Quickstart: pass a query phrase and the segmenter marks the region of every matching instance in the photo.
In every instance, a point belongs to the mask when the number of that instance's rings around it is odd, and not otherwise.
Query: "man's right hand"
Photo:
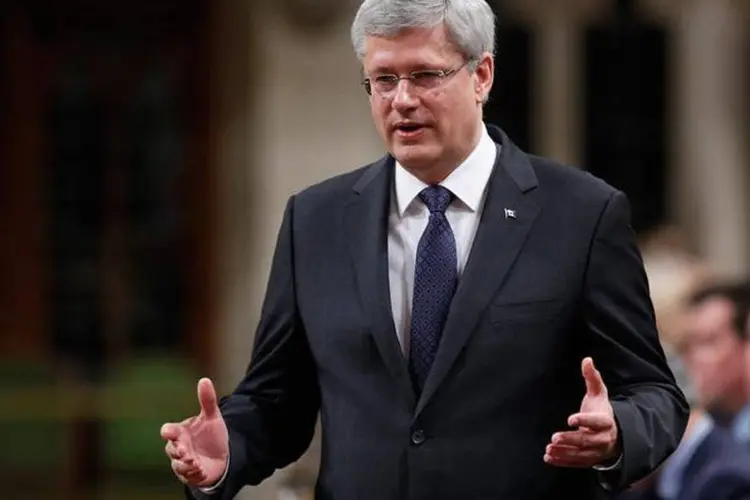
[[[161,437],[167,441],[165,448],[166,454],[171,460],[171,467],[178,478],[187,485],[198,487],[211,487],[221,479],[227,466],[229,453],[228,430],[219,410],[215,389],[210,379],[204,378],[198,382],[197,392],[201,410],[199,415],[177,423],[165,423],[161,429]]]

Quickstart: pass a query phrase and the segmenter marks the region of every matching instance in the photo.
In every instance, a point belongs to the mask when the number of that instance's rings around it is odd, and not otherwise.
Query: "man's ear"
[[[494,59],[491,53],[485,52],[479,59],[476,64],[475,72],[476,86],[475,90],[477,102],[483,104],[487,101],[494,81]]]

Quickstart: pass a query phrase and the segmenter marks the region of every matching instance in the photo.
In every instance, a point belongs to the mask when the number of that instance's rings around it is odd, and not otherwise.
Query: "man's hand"
[[[164,424],[161,429],[161,437],[167,441],[165,448],[166,454],[171,460],[171,467],[177,477],[185,484],[198,487],[210,487],[219,481],[224,474],[228,461],[229,448],[227,427],[218,408],[216,392],[210,379],[204,378],[199,381],[197,391],[201,410],[199,415],[180,422]]]
[[[582,371],[586,386],[586,394],[583,399],[579,412],[568,417],[568,425],[577,429],[555,433],[552,437],[551,443],[547,445],[544,457],[545,462],[555,466],[585,468],[604,465],[617,459],[620,454],[618,443],[618,431],[607,389],[591,358],[585,358],[582,363]]]

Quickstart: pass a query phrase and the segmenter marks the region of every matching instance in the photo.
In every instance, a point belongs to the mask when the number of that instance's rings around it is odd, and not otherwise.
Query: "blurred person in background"
[[[744,322],[744,316],[750,296],[750,284],[746,282],[712,284],[698,290],[690,299],[683,346],[686,364],[702,407],[713,416],[717,424],[734,428],[738,416],[748,404],[749,399],[747,374],[746,347],[747,340]]]
[[[750,299],[740,308],[738,316],[738,323],[743,329],[744,334],[745,374],[746,387],[750,392]],[[748,393],[748,402],[733,420],[732,429],[735,438],[750,450],[750,393]]]
[[[691,407],[690,419],[682,441],[677,449],[657,471],[619,496],[617,500],[750,500],[750,451],[735,440],[730,430],[717,425],[711,415],[701,408],[699,400],[682,361],[676,354],[670,356],[670,365]]]
[[[522,152],[500,128],[484,124],[482,112],[494,80],[494,14],[485,0],[365,0],[352,25],[352,42],[362,63],[373,119],[389,153],[373,164],[315,185],[290,198],[284,213],[250,367],[234,392],[219,403],[210,379],[198,383],[199,416],[161,428],[172,468],[192,498],[231,498],[246,484],[256,484],[300,457],[310,443],[319,410],[322,418],[322,457],[315,495],[320,500],[440,500],[500,498],[539,500],[570,493],[580,500],[604,498],[654,470],[677,446],[687,423],[688,406],[670,371],[658,340],[646,276],[629,219],[629,205],[625,195],[585,172]]]
[[[686,302],[695,291],[711,282],[712,271],[708,263],[690,251],[683,232],[676,226],[665,224],[641,236],[639,246],[643,255],[644,265],[649,281],[650,293],[654,306],[658,332],[661,343],[674,351],[681,345],[684,334],[684,319]]]

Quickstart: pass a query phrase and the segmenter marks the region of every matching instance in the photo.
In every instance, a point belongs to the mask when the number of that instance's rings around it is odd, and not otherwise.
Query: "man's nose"
[[[419,101],[415,93],[410,80],[406,79],[402,79],[398,83],[394,92],[393,106],[399,109],[407,109],[416,107],[418,105]]]

